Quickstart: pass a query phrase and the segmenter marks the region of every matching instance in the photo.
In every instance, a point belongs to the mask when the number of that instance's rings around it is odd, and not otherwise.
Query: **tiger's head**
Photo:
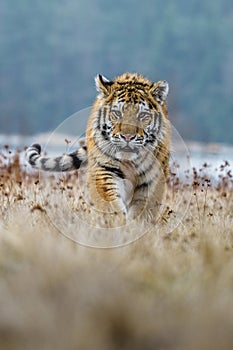
[[[138,74],[132,74],[126,73],[110,81],[99,74],[96,78],[96,86],[99,93],[95,104],[94,137],[98,141],[98,146],[103,153],[110,153],[118,158],[127,153],[131,159],[135,158],[138,153],[143,149],[148,148],[153,149],[164,139],[167,130],[168,120],[166,105],[166,100],[169,88],[167,81],[159,81],[154,83]]]

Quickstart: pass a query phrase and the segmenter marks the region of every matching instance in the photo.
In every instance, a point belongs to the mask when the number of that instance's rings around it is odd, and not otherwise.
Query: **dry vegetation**
[[[1,198],[0,247],[0,348],[9,350],[18,349],[30,350],[71,349],[97,349],[101,350],[122,349],[137,349],[206,350],[233,349],[233,201],[232,176],[226,161],[219,170],[219,183],[214,185],[203,175],[206,164],[201,171],[194,170],[189,209],[181,224],[171,233],[159,233],[154,227],[140,239],[129,245],[115,249],[95,249],[82,246],[66,238],[58,232],[49,219],[47,213],[49,198],[41,200],[39,194],[41,185],[52,189],[60,186],[55,178],[38,179],[37,173],[29,174],[20,168],[18,155],[10,156],[8,146],[1,155],[1,179],[0,184]],[[169,186],[168,196],[170,200],[177,190],[187,190],[174,176]],[[71,177],[68,184],[62,190],[72,193]],[[172,213],[173,208],[171,203],[168,216]],[[186,206],[185,200],[180,206]]]

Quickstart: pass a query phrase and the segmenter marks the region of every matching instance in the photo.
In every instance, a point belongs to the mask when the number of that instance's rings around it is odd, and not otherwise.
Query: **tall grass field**
[[[104,249],[84,244],[80,244],[62,234],[51,219],[51,208],[52,194],[55,214],[60,219],[67,214],[58,209],[62,207],[61,198],[69,199],[74,202],[79,200],[75,195],[75,179],[80,175],[75,173],[64,179],[63,183],[52,174],[44,177],[36,172],[29,172],[19,164],[19,153],[13,155],[7,144],[0,154],[0,216],[0,349],[7,350],[80,350],[92,349],[99,350],[131,349],[138,350],[229,350],[233,348],[233,177],[227,161],[211,171],[218,173],[217,180],[213,181],[205,175],[207,164],[198,169],[192,169],[191,180],[187,185],[172,173],[167,188],[166,198],[169,204],[164,224],[166,228],[172,220],[176,222],[172,230],[159,230],[156,225],[150,226],[145,233],[130,243]],[[177,206],[173,209],[173,199],[177,192],[182,194],[178,212],[184,214],[180,220],[176,221]],[[72,218],[66,217],[65,226],[72,225]],[[85,238],[85,229],[80,223],[81,237]],[[139,229],[132,224],[131,233]]]

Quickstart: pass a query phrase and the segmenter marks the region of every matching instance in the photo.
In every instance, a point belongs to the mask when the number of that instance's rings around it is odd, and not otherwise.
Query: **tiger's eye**
[[[113,116],[117,119],[121,118],[122,115],[121,111],[117,110],[112,110],[111,112]]]
[[[149,122],[151,121],[151,114],[147,112],[143,112],[139,113],[138,117],[140,121]]]

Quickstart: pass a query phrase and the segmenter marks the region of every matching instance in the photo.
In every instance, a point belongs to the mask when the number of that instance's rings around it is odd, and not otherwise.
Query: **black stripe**
[[[29,163],[33,166],[35,166],[37,159],[41,156],[37,154],[33,154],[29,156]]]
[[[159,175],[158,173],[155,173],[153,177],[148,181],[147,182],[145,181],[135,187],[135,190],[137,190],[151,186],[155,181],[155,179],[158,179]],[[146,176],[146,173],[142,174],[142,175]]]
[[[34,144],[29,148],[34,149],[39,155],[41,152],[41,146],[38,144]]]
[[[105,181],[107,183],[108,180],[111,180],[112,182],[112,176],[110,175],[105,175],[101,176],[101,178],[97,178],[96,181]]]
[[[47,157],[43,157],[45,158],[41,158],[40,161],[43,169],[47,169],[45,165],[45,163],[50,159]]]
[[[138,176],[146,175],[149,171],[150,172],[154,165],[156,164],[157,160],[156,158],[155,160],[153,160],[147,168],[139,173],[138,172]]]
[[[148,182],[144,182],[140,184],[135,187],[135,190],[143,189],[144,188],[148,188],[152,182],[152,180]]]
[[[97,128],[98,130],[102,130],[102,126],[105,125],[106,125],[106,121],[107,109],[105,106],[103,109],[99,109],[98,114],[97,124]]]
[[[68,155],[72,158],[72,162],[75,169],[79,169],[82,162],[83,161],[79,158],[78,158],[76,154],[72,154],[72,153]]]
[[[62,169],[63,165],[60,164],[60,162],[62,158],[62,156],[60,157],[58,157],[54,159],[56,163],[56,164],[53,169],[52,167],[50,170],[57,171],[64,171],[63,167]]]
[[[106,117],[107,111],[106,107],[104,107],[103,114],[103,124],[106,124]]]
[[[120,99],[125,97],[126,92],[124,91],[120,92],[119,92],[117,97]]]
[[[113,191],[114,192],[116,189],[115,187],[106,188],[104,189],[105,192],[110,192],[110,191]],[[113,194],[114,194],[114,193]]]
[[[122,171],[118,168],[104,165],[100,164],[98,164],[99,166],[107,171],[111,172],[118,176],[120,178],[124,179],[125,177]]]

